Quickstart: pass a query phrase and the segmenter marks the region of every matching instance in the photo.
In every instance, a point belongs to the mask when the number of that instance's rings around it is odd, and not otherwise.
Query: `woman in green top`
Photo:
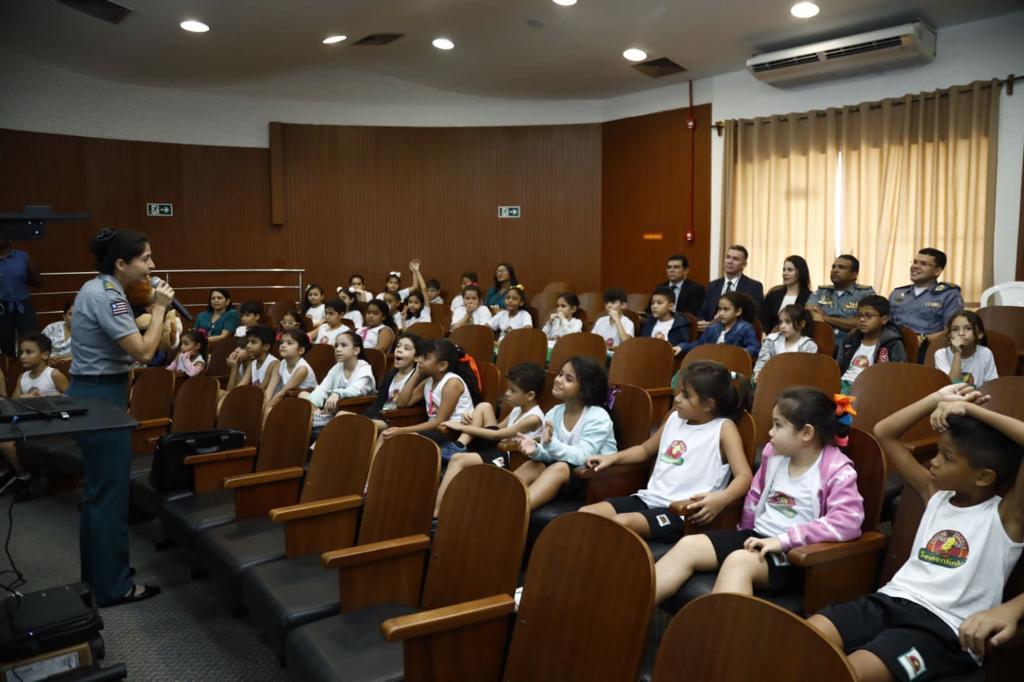
[[[209,342],[215,342],[233,336],[240,323],[239,313],[232,307],[230,292],[223,288],[215,288],[210,291],[208,308],[196,317],[194,327],[206,331]]]
[[[514,268],[511,264],[503,262],[498,265],[495,272],[494,281],[494,286],[488,289],[484,302],[491,310],[492,314],[497,312],[505,307],[504,298],[509,289],[519,283]]]

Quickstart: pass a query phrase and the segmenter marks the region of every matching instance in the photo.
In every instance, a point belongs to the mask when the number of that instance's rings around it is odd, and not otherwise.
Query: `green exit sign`
[[[521,206],[498,206],[498,218],[518,219],[521,215]]]
[[[169,217],[173,216],[173,203],[147,203],[147,216],[152,217]]]

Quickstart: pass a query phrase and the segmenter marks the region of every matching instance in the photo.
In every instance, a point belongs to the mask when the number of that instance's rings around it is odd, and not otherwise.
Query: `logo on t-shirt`
[[[897,659],[906,672],[908,680],[912,680],[923,674],[927,670],[923,658],[916,648],[912,648],[908,651],[901,655]]]
[[[610,349],[614,347],[614,339],[612,338],[606,338],[606,346]]]
[[[789,518],[793,518],[797,515],[796,506],[797,502],[795,498],[781,491],[773,491],[767,501],[767,505]]]
[[[681,465],[685,462],[684,453],[688,450],[685,442],[681,440],[675,440],[670,443],[661,456],[661,461],[677,466]]]
[[[968,560],[969,548],[967,540],[960,532],[953,530],[943,530],[933,535],[924,548],[919,549],[918,558],[919,560],[939,566],[950,568],[956,568],[961,566]]]
[[[851,364],[855,367],[861,369],[868,367],[870,363],[868,356],[864,355],[858,355],[853,359]]]
[[[883,347],[879,350],[878,354],[877,363],[886,363],[890,361],[888,349]]]
[[[962,379],[963,383],[971,385],[975,385],[975,379],[972,373],[968,372],[962,372]]]

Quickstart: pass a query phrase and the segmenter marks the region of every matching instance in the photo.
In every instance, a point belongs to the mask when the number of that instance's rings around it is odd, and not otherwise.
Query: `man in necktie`
[[[688,280],[689,264],[688,258],[681,254],[674,254],[668,258],[666,265],[667,281],[659,285],[658,288],[667,288],[672,291],[675,302],[674,311],[679,312],[687,312],[696,316],[700,311],[701,305],[704,299],[704,288],[701,284]],[[650,315],[650,307],[649,303],[646,312]]]
[[[764,291],[762,283],[745,276],[743,272],[748,262],[748,250],[741,245],[732,245],[726,251],[723,266],[723,272],[724,276],[710,282],[699,315],[700,320],[698,327],[702,332],[714,318],[717,312],[718,300],[724,294],[734,291],[749,295],[759,307],[763,303],[764,297]]]

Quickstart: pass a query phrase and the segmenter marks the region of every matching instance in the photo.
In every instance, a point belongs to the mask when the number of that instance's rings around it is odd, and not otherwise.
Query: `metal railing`
[[[305,268],[224,268],[218,269],[186,268],[184,269],[155,269],[152,273],[168,282],[177,292],[194,291],[206,291],[221,286],[235,290],[291,290],[295,292],[295,302],[303,299]],[[227,284],[217,279],[217,275],[234,274],[240,273],[282,275],[295,275],[296,284]],[[174,274],[179,274],[179,280],[186,274],[212,275],[210,282],[199,285],[182,286],[174,287]],[[42,277],[78,277],[89,278],[96,276],[96,271],[68,271],[64,272],[41,272]],[[50,290],[44,287],[42,290],[33,292],[33,297],[44,296],[73,296],[78,293],[78,289],[68,290]],[[207,302],[181,303],[187,308],[206,308]],[[36,314],[43,315],[62,314],[61,308],[54,310],[39,310]],[[277,301],[264,301],[265,304]]]

